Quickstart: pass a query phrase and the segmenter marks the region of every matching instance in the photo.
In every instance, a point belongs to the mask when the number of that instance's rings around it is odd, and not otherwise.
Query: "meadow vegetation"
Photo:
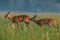
[[[38,20],[42,18],[52,18],[56,19],[57,23],[56,22],[56,27],[51,28],[48,24],[47,26],[47,24],[42,27],[41,27],[32,21],[30,21],[31,23],[31,25],[29,25],[33,28],[31,30],[29,27],[29,26],[28,26],[23,22],[19,23],[18,28],[17,30],[16,24],[14,24],[9,20],[4,18],[5,14],[1,13],[0,14],[0,40],[60,40],[60,14],[54,14],[50,13],[52,14],[48,14],[44,13],[46,14],[43,13],[39,14],[41,13],[36,14],[38,15],[37,19],[38,17],[37,21]],[[32,18],[35,14],[30,13],[32,14],[24,13],[23,14],[29,15],[30,18]],[[15,14],[17,13],[13,13],[13,16],[17,15],[21,15],[23,13],[17,14],[19,13]]]

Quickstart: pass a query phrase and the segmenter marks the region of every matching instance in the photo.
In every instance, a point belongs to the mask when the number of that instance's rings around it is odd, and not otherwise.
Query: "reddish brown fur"
[[[48,24],[50,26],[55,26],[56,24],[56,20],[51,18],[46,18],[38,20],[36,20],[37,16],[36,15],[32,18],[32,22],[33,21],[41,26],[45,25],[43,24]]]
[[[8,12],[5,17],[6,18],[7,18],[13,22],[13,23],[17,23],[18,25],[18,23],[23,21],[27,24],[31,23],[30,22],[30,20],[29,16],[25,15],[20,15],[11,17],[13,16],[9,13],[11,12]]]

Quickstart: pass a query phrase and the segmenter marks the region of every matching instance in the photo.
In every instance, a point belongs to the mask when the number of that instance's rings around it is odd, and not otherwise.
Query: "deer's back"
[[[13,22],[22,22],[23,17],[21,16],[14,16],[13,18]]]
[[[46,18],[44,19],[37,20],[41,23],[48,24],[49,23],[53,23],[57,21],[55,19],[47,18]]]
[[[14,16],[13,18],[13,22],[22,22],[23,21],[28,22],[29,20],[29,16],[25,15],[17,15],[19,16]]]

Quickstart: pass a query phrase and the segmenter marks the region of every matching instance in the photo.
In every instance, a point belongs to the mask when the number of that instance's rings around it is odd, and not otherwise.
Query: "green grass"
[[[56,19],[57,21],[56,27],[52,28],[48,25],[43,25],[45,26],[41,27],[35,23],[31,21],[31,25],[32,29],[28,28],[30,27],[28,26],[23,22],[20,23],[18,29],[17,28],[16,24],[13,24],[10,20],[3,18],[3,16],[0,17],[0,40],[60,40],[60,15],[52,14],[48,14],[48,17],[51,18],[51,17]],[[38,19],[44,18],[47,17],[47,14],[43,15],[45,14],[40,14],[42,15],[38,14]],[[26,29],[25,31],[24,24],[26,28]],[[32,17],[34,16],[30,15],[28,16],[32,16]],[[21,29],[22,27],[23,29],[24,30]],[[57,27],[58,27],[58,28],[57,29]]]

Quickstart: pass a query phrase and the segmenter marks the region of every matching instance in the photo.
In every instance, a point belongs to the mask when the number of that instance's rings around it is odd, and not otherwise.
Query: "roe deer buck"
[[[25,15],[20,15],[11,17],[13,16],[9,13],[11,12],[8,12],[5,16],[5,18],[7,18],[12,21],[12,22],[17,24],[18,27],[18,23],[21,22],[25,22],[26,24],[30,24],[30,20],[29,16]]]
[[[48,24],[50,26],[55,26],[56,24],[56,20],[51,18],[45,18],[38,20],[37,19],[37,15],[36,15],[32,18],[31,19],[32,21],[41,26],[45,25],[43,24]]]

